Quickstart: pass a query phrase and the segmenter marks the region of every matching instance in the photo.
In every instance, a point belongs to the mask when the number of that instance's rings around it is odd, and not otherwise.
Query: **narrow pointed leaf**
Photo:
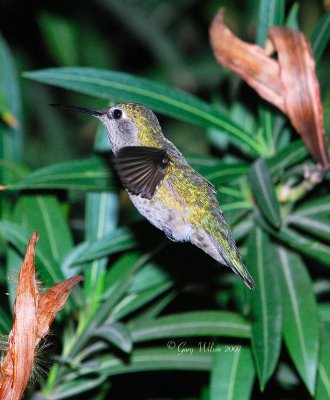
[[[113,232],[104,236],[98,240],[83,242],[71,250],[67,255],[63,262],[63,270],[67,271],[72,265],[78,264],[82,264],[89,261],[113,254],[117,252],[133,248],[137,246],[137,242],[130,230],[125,228],[120,228]]]
[[[3,306],[2,306],[0,310],[0,334],[3,335],[7,335],[9,334],[12,323],[12,321],[8,314],[4,311]]]
[[[319,62],[330,39],[330,10],[328,10],[320,19],[317,24],[310,38],[312,50],[317,64]]]
[[[27,230],[32,230],[37,228],[40,235],[39,246],[39,250],[48,255],[48,258],[53,260],[58,264],[71,249],[73,245],[73,239],[67,221],[60,204],[55,196],[45,195],[23,195],[17,203],[15,210],[15,221]]]
[[[102,385],[102,384],[107,378],[107,376],[102,375],[95,378],[85,378],[77,379],[73,381],[69,381],[61,385],[57,386],[54,392],[52,392],[51,397],[54,400],[70,399],[74,396],[81,394],[86,397],[86,392]]]
[[[292,29],[299,30],[299,23],[298,19],[299,15],[299,3],[295,2],[291,7],[291,8],[287,16],[285,23],[286,26]]]
[[[63,281],[66,277],[63,270],[61,269],[59,264],[43,249],[38,249],[36,256],[36,263],[38,266],[38,270],[43,281],[47,283],[47,286]],[[33,228],[32,227],[28,228],[23,227],[19,224],[5,221],[0,221],[0,236],[4,237],[12,246],[16,248],[18,252],[14,253],[19,255],[23,254],[31,232]],[[82,304],[81,292],[76,289],[69,298],[67,303],[69,307],[76,307]],[[11,296],[16,286],[9,283],[10,292]],[[12,269],[11,273],[17,275],[17,270]],[[56,246],[56,243],[51,243],[51,246]],[[21,258],[17,257],[18,261]],[[45,248],[47,248],[47,243]]]
[[[161,113],[208,127],[212,126],[221,129],[229,135],[231,139],[245,146],[249,152],[253,154],[258,153],[260,146],[256,139],[235,124],[226,116],[220,113],[208,104],[191,95],[156,82],[124,73],[112,71],[100,70],[93,68],[79,67],[81,68],[64,68],[48,69],[26,73],[25,76],[34,80],[77,91],[83,93],[110,100],[115,99],[118,101],[132,101],[141,103]]]
[[[316,391],[315,400],[326,400],[330,398],[330,338],[329,331],[322,325],[321,333],[320,358],[318,368],[318,374],[316,386]]]
[[[132,275],[148,261],[152,254],[145,254],[141,255],[137,253],[127,253],[110,269],[111,279],[109,283],[109,293],[105,293],[104,300],[95,313],[92,319],[90,319],[77,339],[69,352],[68,357],[75,357],[87,343],[94,334],[97,328],[101,326],[107,319],[111,311],[127,291],[132,279]]]
[[[285,0],[260,0],[259,3],[258,21],[257,28],[258,26],[257,33],[257,44],[264,48],[266,38],[268,35],[268,30],[271,26],[278,25],[282,25],[284,21],[285,4]]]
[[[298,140],[289,144],[285,147],[279,151],[273,156],[271,158],[267,159],[267,163],[271,176],[275,178],[280,177],[287,169],[300,162],[306,158],[307,154],[306,148],[300,140]]]
[[[262,213],[267,220],[275,227],[279,227],[281,223],[280,210],[278,202],[275,193],[274,188],[267,166],[266,161],[260,157],[254,164],[251,170],[250,177],[252,188],[253,193],[255,197],[257,203]]]
[[[21,99],[16,68],[13,56],[10,49],[0,32],[0,185],[10,184],[15,178],[16,172],[11,168],[2,168],[3,164],[14,168],[21,161],[23,142],[21,106]],[[5,196],[0,193],[0,219],[8,218],[12,210],[12,200],[9,196]],[[11,263],[8,256],[7,264]],[[8,254],[13,252],[9,248]]]
[[[244,319],[237,314],[228,312],[204,311],[202,312],[190,312],[165,316],[152,320],[144,321],[137,321],[130,325],[129,329],[131,333],[133,341],[137,342],[165,338],[200,336],[228,336],[240,338],[246,338],[250,337],[250,326]]]
[[[278,253],[280,262],[279,275],[282,281],[281,287],[282,297],[283,332],[285,343],[294,364],[310,393],[314,395],[317,367],[318,363],[319,341],[319,325],[318,312],[315,298],[313,292],[311,282],[305,267],[300,257],[294,253],[282,247],[278,247]]]
[[[97,240],[102,240],[107,235],[111,235],[115,230],[118,221],[119,213],[119,203],[118,195],[114,193],[102,192],[100,193],[88,193],[86,203],[86,240],[90,242]],[[86,266],[86,272],[84,282],[85,293],[89,296],[89,299],[92,303],[92,296],[96,302],[103,291],[107,259],[107,257],[93,260],[89,266]]]
[[[251,395],[252,388],[255,375],[255,371],[252,357],[250,349],[244,346],[240,346],[240,350],[233,352],[226,352],[222,351],[214,354],[214,361],[212,366],[210,388],[210,400],[238,400],[249,400]]]
[[[114,309],[111,314],[111,319],[119,320],[150,302],[170,288],[172,286],[171,282],[167,282],[160,285],[144,291],[142,292],[130,294],[125,297]]]
[[[115,322],[105,325],[100,326],[95,332],[95,336],[97,336],[111,343],[121,350],[126,353],[130,353],[132,349],[132,341],[130,335],[128,331],[123,324]]]
[[[43,38],[47,45],[47,48],[53,59],[57,64],[70,66],[71,65],[77,65],[81,61],[79,47],[79,39],[78,35],[79,31],[78,26],[73,21],[57,15],[44,12],[38,18],[39,25]],[[64,48],[67,51],[63,51]]]
[[[16,248],[17,248],[20,253],[23,254],[27,243],[29,239],[29,232],[18,224],[6,221],[0,221],[0,235],[3,237]],[[62,272],[57,264],[52,264],[47,254],[38,249],[36,256],[36,259],[43,279],[47,282],[57,282],[63,280],[64,276]]]
[[[280,230],[275,230],[264,220],[260,214],[257,217],[258,222],[261,227],[272,236],[278,239],[283,243],[287,244],[293,249],[294,249],[301,254],[305,255],[312,259],[316,260],[321,263],[329,267],[330,265],[330,247],[325,244],[301,234],[293,229],[286,226],[282,226]]]
[[[15,190],[30,189],[34,190],[43,189],[59,189],[92,190],[114,190],[114,185],[112,179],[111,167],[100,157],[93,157],[88,159],[64,162],[44,167],[27,174],[23,180],[6,185],[6,190]]]
[[[329,220],[323,221],[319,219],[302,216],[298,214],[292,214],[287,218],[286,223],[295,227],[310,234],[315,237],[322,239],[329,242],[330,240],[330,227]]]
[[[143,320],[154,319],[159,316],[159,315],[171,302],[176,296],[178,294],[174,291],[171,291],[162,296],[145,309],[142,313],[140,313],[137,317],[133,318],[133,321]]]
[[[186,159],[192,167],[215,185],[219,185],[231,181],[244,175],[248,172],[250,166],[246,163],[224,163],[213,157],[209,157],[193,155],[186,155]]]
[[[248,267],[255,279],[256,287],[254,291],[250,293],[251,299],[251,320],[252,346],[261,390],[264,390],[266,384],[272,375],[276,367],[279,358],[281,346],[281,337],[282,317],[280,288],[276,260],[276,254],[272,245],[267,235],[260,228],[255,227],[250,234],[248,245],[247,263]]]
[[[212,364],[212,354],[204,352],[199,352],[198,348],[193,348],[191,353],[185,353],[178,355],[177,349],[172,349],[161,347],[153,347],[151,348],[147,348],[137,349],[132,352],[129,363],[127,363],[121,359],[116,357],[107,355],[98,357],[99,364],[95,367],[84,367],[84,364],[81,364],[80,375],[87,375],[91,373],[105,374],[109,376],[135,372],[148,371],[176,370],[193,371],[210,371]],[[67,378],[71,379],[75,377],[74,373],[67,376]]]
[[[119,199],[117,193],[102,192],[100,193],[88,193],[86,200],[85,218],[86,222],[86,229],[85,238],[87,241],[100,240],[106,235],[114,232],[117,226],[119,217]],[[85,268],[84,285],[84,292],[86,293],[88,301],[88,310],[91,316],[99,306],[101,298],[105,288],[106,268],[108,259],[106,256],[103,258],[95,259]],[[105,127],[101,124],[96,135],[94,145],[99,151],[103,151],[109,148],[109,141],[107,137]]]
[[[316,240],[312,239],[306,237],[294,230],[287,227],[283,227],[279,232],[274,235],[284,242],[290,245],[292,248],[297,250],[298,252],[318,261],[326,266],[330,267],[330,247]]]
[[[15,64],[10,49],[1,34],[0,36],[0,118],[1,122],[0,129],[0,160],[5,160],[19,162],[21,157],[23,136],[21,129],[22,120],[21,119],[21,99]],[[10,182],[10,177],[7,172],[0,169],[0,180],[1,184],[8,183]],[[12,124],[8,123],[11,119]]]
[[[304,202],[300,207],[295,210],[295,214],[303,217],[312,218],[322,219],[330,216],[330,195],[325,195],[319,198],[316,198],[308,202]]]

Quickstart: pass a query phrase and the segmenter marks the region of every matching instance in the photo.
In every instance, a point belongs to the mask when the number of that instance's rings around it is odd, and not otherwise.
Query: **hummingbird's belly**
[[[164,231],[168,238],[174,241],[189,241],[191,232],[191,224],[189,220],[189,208],[176,196],[170,191],[166,190],[163,184],[157,191],[153,199],[149,200],[136,195],[128,194],[131,200],[140,213],[150,221],[156,227]]]

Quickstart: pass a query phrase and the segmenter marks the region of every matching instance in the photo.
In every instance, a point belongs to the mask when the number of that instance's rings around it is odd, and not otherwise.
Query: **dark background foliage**
[[[208,36],[209,24],[220,5],[226,8],[226,22],[238,36],[251,42],[276,21],[301,29],[309,38],[324,19],[324,32],[319,36],[321,43],[327,45],[329,24],[326,1],[291,1],[98,0],[94,1],[0,1],[1,54],[0,61],[0,112],[9,111],[18,119],[20,125],[13,130],[1,122],[1,147],[0,182],[10,189],[0,194],[1,272],[1,333],[9,334],[16,275],[30,232],[37,229],[41,235],[37,255],[40,277],[47,286],[75,273],[82,273],[85,278],[83,286],[72,294],[68,305],[54,326],[50,349],[41,357],[46,358],[45,372],[30,390],[31,399],[39,389],[39,398],[83,398],[100,399],[280,399],[326,399],[330,392],[329,338],[330,305],[329,301],[330,229],[328,178],[309,192],[304,189],[303,167],[313,164],[299,138],[282,115],[264,102],[235,75],[217,64],[211,51]],[[193,166],[216,185],[220,202],[249,269],[256,279],[257,289],[251,294],[235,276],[189,244],[173,244],[141,217],[130,204],[108,165],[109,149],[105,135],[94,120],[82,115],[70,114],[48,107],[51,102],[98,108],[122,100],[140,86],[138,78],[145,78],[166,85],[159,90],[167,99],[177,95],[179,103],[189,105],[188,117],[183,118],[180,108],[171,110],[166,102],[159,104],[150,95],[139,100],[156,110],[166,136],[176,144]],[[99,70],[74,70],[73,76],[84,76],[87,84],[63,77],[63,69],[21,74],[51,67],[79,67],[131,73],[127,94],[114,92],[98,83],[93,89],[87,88],[88,79],[101,77]],[[329,132],[329,52],[326,48],[317,65],[325,117],[325,128]],[[209,115],[216,113],[217,123],[195,116],[205,105],[171,92],[171,88],[181,89],[206,102]],[[237,127],[250,136],[258,151],[252,155],[243,141],[233,141],[231,132]],[[166,348],[170,340],[194,349],[193,355]],[[218,346],[222,351],[200,350],[200,343]],[[109,74],[105,80],[118,83],[123,77]],[[285,201],[281,196],[286,189],[290,195]],[[275,209],[276,221],[270,217]]]

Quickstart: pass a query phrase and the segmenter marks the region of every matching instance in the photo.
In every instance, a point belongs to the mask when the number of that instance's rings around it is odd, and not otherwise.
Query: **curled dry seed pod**
[[[43,295],[40,295],[35,276],[35,249],[38,238],[37,232],[34,232],[31,237],[20,273],[19,273],[16,297],[14,308],[14,322],[9,338],[9,345],[5,356],[2,363],[0,374],[0,400],[19,400],[23,395],[26,386],[30,378],[33,367],[36,347],[40,341],[48,332],[57,312],[63,307],[68,296],[73,286],[83,279],[79,276],[75,276],[49,288]]]

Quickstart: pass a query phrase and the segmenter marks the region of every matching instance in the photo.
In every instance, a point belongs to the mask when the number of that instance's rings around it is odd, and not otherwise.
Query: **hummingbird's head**
[[[53,106],[65,108],[75,111],[89,114],[100,119],[106,128],[107,132],[112,148],[115,154],[121,147],[136,146],[142,146],[161,147],[164,139],[158,120],[154,113],[149,109],[141,104],[137,103],[121,103],[104,109],[94,110],[85,108],[60,105],[53,105]]]

